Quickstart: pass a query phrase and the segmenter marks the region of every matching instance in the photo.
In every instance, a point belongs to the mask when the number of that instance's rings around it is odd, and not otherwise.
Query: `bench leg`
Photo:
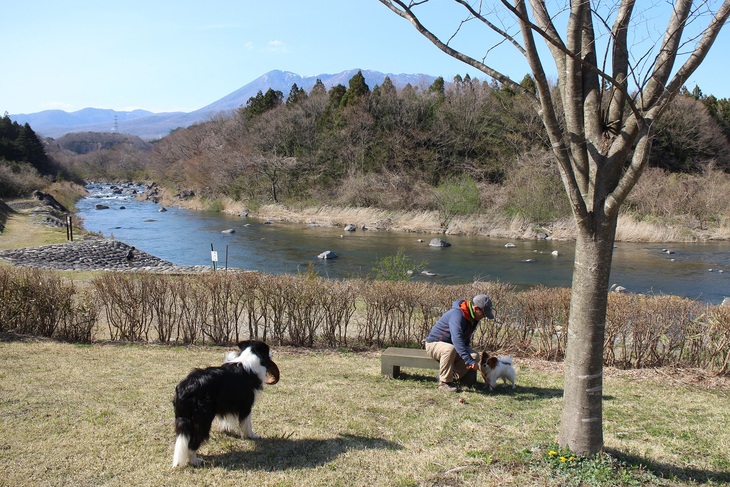
[[[395,365],[391,362],[386,360],[381,362],[381,374],[390,378],[397,378],[400,374],[400,366]]]

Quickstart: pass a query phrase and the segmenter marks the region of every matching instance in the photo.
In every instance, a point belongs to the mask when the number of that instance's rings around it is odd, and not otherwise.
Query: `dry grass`
[[[624,485],[649,482],[662,485],[690,485],[729,481],[730,431],[716,426],[730,423],[727,382],[714,388],[661,380],[662,376],[643,375],[643,380],[617,372],[606,377],[605,423],[606,447],[624,456],[627,462],[609,469],[606,462],[596,461],[568,470],[550,465],[547,453],[556,434],[562,405],[562,377],[557,366],[533,361],[518,361],[518,390],[487,394],[472,391],[456,394],[437,391],[431,372],[407,368],[402,379],[388,380],[380,375],[378,354],[290,349],[274,350],[282,375],[281,383],[267,388],[253,412],[254,430],[264,438],[254,442],[215,432],[200,452],[206,463],[202,468],[172,469],[173,425],[171,399],[175,385],[191,368],[219,364],[225,350],[218,348],[178,348],[147,345],[98,344],[83,346],[36,340],[0,341],[0,485],[136,485],[275,485],[279,486],[428,485],[578,485],[587,478],[593,485]],[[648,474],[642,464],[655,471]]]
[[[0,236],[0,249],[4,250],[54,244],[61,243],[66,241],[66,232],[64,228],[57,228],[39,224],[34,221],[30,216],[22,213],[9,214],[5,229]]]
[[[348,208],[328,206],[301,208],[292,208],[281,205],[268,204],[256,209],[255,216],[260,218],[301,223],[315,223],[325,226],[337,226],[341,227],[347,224],[352,224],[358,226],[364,225],[371,229],[389,230],[422,233],[438,233],[443,231],[440,222],[438,212],[432,211],[409,212],[401,211],[391,211],[374,208]]]
[[[250,216],[262,219],[309,224],[314,223],[325,226],[364,225],[372,230],[421,233],[436,233],[486,236],[500,238],[535,238],[537,232],[546,230],[556,240],[574,240],[576,233],[575,223],[572,218],[565,218],[551,223],[543,229],[521,217],[510,217],[492,212],[485,212],[479,215],[457,216],[450,220],[446,229],[442,224],[442,219],[438,211],[397,211],[374,208],[319,206],[298,208],[279,204],[267,204],[250,211]],[[616,241],[643,242],[685,242],[710,239],[723,240],[730,238],[730,230],[722,225],[705,230],[691,229],[680,220],[674,224],[643,222],[627,214],[620,215],[616,237]],[[182,201],[172,197],[163,189],[161,198],[164,204],[184,207],[193,210],[206,210],[211,204],[197,197]],[[243,203],[226,197],[216,201],[224,213],[240,215],[251,210]]]
[[[63,243],[67,241],[66,227],[50,226],[43,221],[44,215],[35,215],[32,210],[39,206],[40,202],[32,198],[14,200],[8,204],[16,208],[15,212],[7,214],[7,218],[4,229],[0,234],[0,250],[5,250]],[[63,200],[63,204],[68,204],[67,200],[71,200],[70,189],[65,192],[54,192]],[[74,240],[82,239],[87,232],[74,227]],[[74,226],[79,223],[75,221]]]
[[[689,241],[693,240],[692,233],[685,229],[673,226],[638,221],[633,217],[626,215],[620,215],[618,222],[616,236],[616,241],[633,242],[676,242]]]

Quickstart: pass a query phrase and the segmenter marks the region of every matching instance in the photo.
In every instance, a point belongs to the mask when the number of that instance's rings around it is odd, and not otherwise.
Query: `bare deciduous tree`
[[[454,8],[464,16],[451,33],[429,30],[425,23],[432,17],[435,2],[428,0],[380,0],[385,6],[408,21],[440,50],[532,99],[545,126],[577,226],[574,269],[565,366],[565,402],[560,426],[559,443],[579,453],[593,453],[602,449],[603,354],[609,278],[619,209],[647,164],[654,124],[693,72],[699,67],[730,14],[730,0],[654,2],[648,3],[633,0],[549,2],[543,0],[483,1],[454,0]],[[534,94],[506,75],[508,67],[491,65],[490,51],[510,46],[526,59],[538,92]],[[458,45],[460,31],[475,24],[485,30],[480,38],[490,43],[476,46]],[[551,54],[557,74],[557,90],[551,87],[543,60],[543,45]],[[667,23],[657,28],[660,17]],[[558,109],[565,120],[561,125]],[[558,9],[551,13],[549,5]]]

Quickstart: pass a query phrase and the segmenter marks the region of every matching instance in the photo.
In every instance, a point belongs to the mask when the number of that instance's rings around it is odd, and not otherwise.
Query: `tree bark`
[[[558,443],[578,453],[592,453],[600,451],[603,446],[602,413],[603,373],[603,355],[607,298],[616,224],[615,217],[596,224],[595,229],[580,228],[576,240],[571,302],[565,363],[564,405]]]

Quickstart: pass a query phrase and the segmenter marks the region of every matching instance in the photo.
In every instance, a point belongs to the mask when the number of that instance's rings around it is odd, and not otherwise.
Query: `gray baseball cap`
[[[483,312],[485,317],[492,320],[494,319],[494,316],[491,299],[485,294],[479,294],[472,299],[472,305],[480,308]]]

